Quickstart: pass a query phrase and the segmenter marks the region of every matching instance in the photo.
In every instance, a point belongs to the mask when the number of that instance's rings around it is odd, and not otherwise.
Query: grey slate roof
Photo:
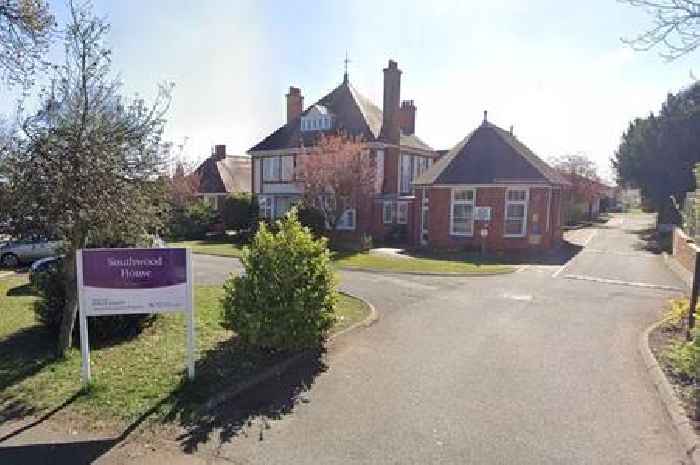
[[[542,160],[512,134],[488,122],[484,123],[466,137],[417,179],[414,181],[414,185],[451,185],[510,183],[538,183],[563,186],[570,185],[568,181],[555,170]]]
[[[200,176],[199,193],[232,193],[251,192],[252,172],[252,163],[250,157],[246,156],[229,156],[219,159],[213,156],[203,161],[201,165],[196,169],[195,173]]]
[[[383,117],[382,110],[366,97],[361,94],[348,82],[343,82],[327,95],[307,108],[301,116],[306,115],[308,111],[316,105],[324,106],[335,115],[336,127],[329,131],[300,131],[300,117],[279,128],[250,149],[250,152],[270,150],[276,150],[314,145],[321,132],[327,133],[342,130],[353,136],[360,136],[367,142],[378,141],[381,132]],[[400,145],[423,150],[433,151],[433,149],[414,135],[408,136],[401,135]]]

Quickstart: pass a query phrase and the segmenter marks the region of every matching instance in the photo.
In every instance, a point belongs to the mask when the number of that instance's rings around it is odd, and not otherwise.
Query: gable
[[[484,123],[452,149],[413,184],[419,185],[438,184],[442,185],[530,183],[534,184],[561,185],[568,183],[560,175],[511,134],[489,123]]]
[[[352,136],[360,136],[365,142],[373,142],[379,140],[383,121],[383,111],[370,100],[361,94],[348,82],[344,82],[338,87],[305,110],[300,117],[279,128],[249,150],[250,152],[261,151],[291,149],[315,145],[321,132],[326,133],[334,133],[342,131]],[[325,114],[331,115],[333,119],[332,129],[310,130],[301,130],[301,119],[309,117],[320,117]],[[426,151],[434,150],[415,135],[406,136],[402,134],[399,145]]]
[[[303,112],[300,117],[293,120],[281,127],[250,149],[250,151],[276,150],[294,148],[316,144],[320,132],[332,132],[343,131],[353,136],[360,136],[366,141],[374,141],[378,136],[381,123],[381,111],[369,103],[367,99],[359,95],[350,84],[345,82]],[[301,118],[322,114],[323,110],[333,115],[334,124],[331,130],[301,130]]]

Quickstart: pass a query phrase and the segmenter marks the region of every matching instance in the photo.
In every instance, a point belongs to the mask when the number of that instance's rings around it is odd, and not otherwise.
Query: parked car
[[[25,263],[32,263],[37,260],[49,257],[56,256],[62,244],[61,241],[51,240],[41,236],[34,236],[27,239],[11,240],[0,247],[0,266],[4,267],[13,268]]]
[[[29,273],[29,281],[33,286],[39,273],[45,272],[52,271],[58,268],[64,259],[63,255],[59,256],[54,256],[41,259],[36,261],[31,265]]]

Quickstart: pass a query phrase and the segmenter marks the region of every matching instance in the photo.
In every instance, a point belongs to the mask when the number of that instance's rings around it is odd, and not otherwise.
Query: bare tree
[[[646,9],[653,18],[653,24],[651,28],[636,37],[623,39],[623,43],[630,45],[634,50],[647,51],[657,46],[662,47],[661,56],[669,60],[673,60],[693,51],[700,45],[700,1],[694,0],[618,0],[619,2]]]
[[[55,27],[55,20],[49,9],[47,2],[43,0],[0,0],[0,70],[8,82],[12,83],[31,84],[30,80],[41,64],[41,58],[48,49]]]
[[[75,250],[85,247],[90,237],[108,237],[112,239],[128,241],[146,233],[156,232],[162,225],[162,200],[166,187],[163,177],[165,152],[161,138],[170,99],[171,85],[162,85],[154,103],[148,106],[142,99],[126,99],[120,95],[121,82],[110,76],[111,52],[105,45],[109,25],[92,13],[89,3],[78,7],[69,1],[69,19],[65,32],[66,63],[56,68],[55,89],[43,102],[41,111],[24,122],[20,149],[15,151],[8,166],[14,218],[41,222],[52,227],[65,242],[66,304],[62,317],[57,349],[60,356],[69,348],[77,310]]]

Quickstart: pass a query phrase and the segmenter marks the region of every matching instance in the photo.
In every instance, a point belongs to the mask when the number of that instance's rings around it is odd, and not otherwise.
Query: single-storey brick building
[[[489,122],[485,111],[483,123],[428,170],[415,180],[416,200],[413,205],[415,217],[421,219],[414,224],[413,242],[436,248],[479,248],[484,241],[488,250],[545,249],[556,245],[562,240],[561,223],[561,209],[562,189],[569,184],[560,174],[539,158],[513,135]]]

